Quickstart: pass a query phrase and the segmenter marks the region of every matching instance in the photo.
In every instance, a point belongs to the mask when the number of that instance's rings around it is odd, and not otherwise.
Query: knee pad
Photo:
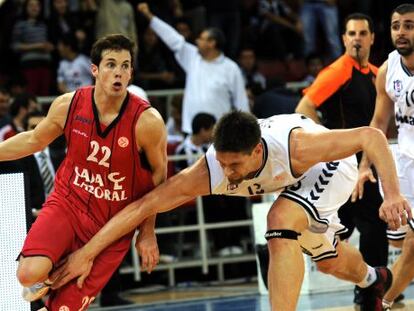
[[[297,240],[300,233],[297,232],[292,230],[283,230],[277,229],[275,230],[268,230],[265,235],[265,239],[268,240],[276,238],[280,239],[284,239]]]

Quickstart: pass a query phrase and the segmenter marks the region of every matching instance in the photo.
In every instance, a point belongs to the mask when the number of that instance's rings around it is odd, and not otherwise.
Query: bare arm
[[[310,98],[306,95],[304,96],[303,96],[295,110],[296,113],[299,113],[304,115],[310,118],[314,121],[319,124],[321,123],[319,117],[318,117],[315,105]]]
[[[381,207],[380,212],[381,217],[388,222],[391,228],[398,228],[400,225],[400,216],[406,211],[408,217],[411,217],[411,210],[406,200],[401,196],[399,188],[399,183],[393,158],[385,136],[381,131],[372,127],[361,127],[359,128],[344,130],[335,130],[318,133],[310,133],[306,132],[301,129],[294,130],[291,136],[291,142],[292,166],[293,170],[297,175],[302,174],[312,166],[319,162],[326,162],[345,158],[362,150],[374,164],[381,180],[384,193],[384,201]],[[405,217],[401,217],[404,225],[406,221]]]
[[[0,161],[15,160],[27,156],[43,149],[53,141],[54,139],[63,134],[63,130],[69,107],[70,102],[73,96],[73,93],[69,93],[56,98],[53,102],[46,117],[38,125],[34,130],[23,132],[16,135],[0,143]]]
[[[189,168],[172,177],[139,200],[130,204],[108,222],[84,247],[85,252],[89,258],[95,258],[99,253],[113,242],[132,230],[146,218],[157,213],[169,211],[198,196],[209,194],[209,182],[208,171],[204,157]]]
[[[374,114],[372,119],[370,125],[381,130],[385,135],[387,132],[391,117],[394,115],[394,104],[386,92],[385,87],[386,75],[388,64],[385,62],[379,69],[376,81],[376,90],[377,94]],[[361,199],[363,197],[365,181],[376,182],[375,178],[370,167],[371,167],[372,160],[365,151],[359,165],[359,180],[352,194],[352,201],[356,201],[357,198]]]
[[[166,180],[167,172],[166,136],[167,137],[165,125],[163,120],[159,113],[153,108],[151,108],[143,112],[137,124],[136,130],[137,142],[138,148],[145,153],[151,167],[153,182],[155,186],[157,186]],[[150,230],[154,230],[155,220],[155,214],[141,224],[140,229],[142,230],[147,228]]]

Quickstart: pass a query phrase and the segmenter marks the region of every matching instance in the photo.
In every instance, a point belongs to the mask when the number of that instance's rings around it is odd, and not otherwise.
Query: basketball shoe
[[[384,267],[377,267],[375,268],[377,279],[373,284],[366,288],[361,288],[361,293],[363,297],[360,310],[363,311],[383,311],[382,298],[387,290],[388,290],[392,283],[392,273],[388,268]]]

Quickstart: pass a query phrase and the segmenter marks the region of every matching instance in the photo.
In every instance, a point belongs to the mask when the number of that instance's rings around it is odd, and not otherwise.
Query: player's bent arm
[[[297,108],[296,106],[295,112],[298,113],[302,114],[310,118],[317,123],[321,123],[316,111],[316,108],[314,104],[311,100],[306,94],[299,102]]]
[[[27,156],[43,149],[59,136],[63,134],[63,130],[71,100],[73,96],[73,93],[69,93],[56,98],[53,102],[46,117],[38,124],[34,130],[23,132],[16,135],[0,143],[0,161],[13,160]]]
[[[203,157],[190,167],[170,178],[139,200],[132,203],[127,206],[114,216],[82,249],[83,254],[85,257],[93,260],[99,253],[113,242],[133,230],[146,218],[157,213],[169,211],[198,196],[210,194],[209,175],[206,163]]]
[[[366,126],[352,129],[340,130],[333,130],[316,133],[310,133],[298,128],[292,132],[291,141],[292,169],[297,175],[302,174],[315,164],[321,162],[327,162],[342,159],[350,156],[360,151],[365,153],[375,166],[383,184],[385,196],[390,195],[399,194],[399,185],[394,161],[385,136],[381,131],[375,128]]]
[[[150,108],[143,112],[138,121],[136,127],[137,146],[140,151],[144,152],[151,168],[153,181],[154,185],[157,186],[166,180],[167,174],[167,157],[166,148],[167,136],[165,124],[161,116],[156,109]],[[150,230],[151,234],[153,232],[155,225],[155,215],[152,216],[144,220],[140,226],[140,231]]]

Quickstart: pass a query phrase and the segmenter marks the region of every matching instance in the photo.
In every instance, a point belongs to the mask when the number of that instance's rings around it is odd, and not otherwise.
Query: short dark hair
[[[73,52],[79,52],[79,46],[78,41],[74,33],[66,33],[61,36],[58,41],[59,41],[64,45],[70,47]]]
[[[253,115],[249,113],[240,111],[234,111],[224,115],[217,123],[214,131],[213,144],[217,152],[241,152],[249,155],[261,140],[261,130],[257,118]]]
[[[208,33],[209,34],[209,38],[215,41],[215,45],[216,49],[222,52],[224,49],[226,43],[226,39],[224,34],[222,30],[218,28],[212,27],[205,29]]]
[[[216,118],[212,115],[207,113],[199,113],[193,118],[192,123],[192,132],[193,134],[197,134],[203,129],[207,130],[213,127],[216,122]]]
[[[120,34],[112,34],[103,37],[96,41],[93,45],[91,51],[91,62],[95,65],[99,66],[102,59],[102,52],[106,50],[113,50],[117,51],[126,50],[130,52],[131,58],[131,62],[133,62],[134,49],[135,43],[125,36]]]
[[[398,6],[391,12],[391,16],[395,13],[401,14],[402,15],[407,13],[411,13],[414,12],[414,4],[409,3],[405,3]]]
[[[37,99],[34,95],[27,93],[17,94],[13,101],[10,107],[9,111],[11,116],[14,117],[19,113],[20,108],[28,108],[30,100],[32,100],[37,103]]]
[[[343,28],[343,34],[345,34],[347,25],[350,20],[366,20],[368,23],[369,32],[374,33],[374,26],[373,21],[371,17],[365,14],[356,12],[358,13],[354,13],[350,14],[345,18]]]

